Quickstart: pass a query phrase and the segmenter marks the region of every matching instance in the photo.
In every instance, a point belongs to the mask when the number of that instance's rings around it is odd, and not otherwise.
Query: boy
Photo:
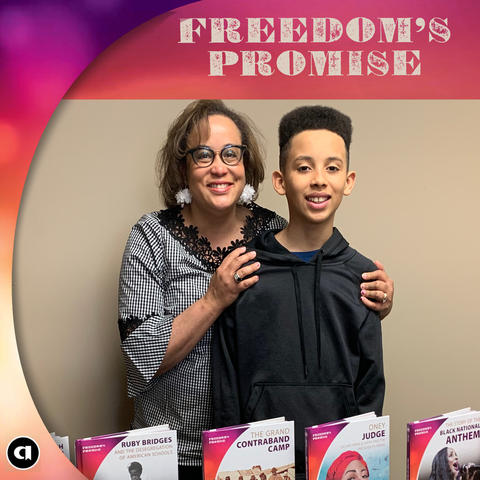
[[[350,118],[334,109],[318,106],[308,106],[295,109],[283,117],[279,125],[280,169],[273,173],[273,185],[278,194],[286,196],[289,209],[289,224],[284,230],[267,232],[252,242],[251,247],[257,251],[256,261],[260,261],[259,282],[245,291],[218,321],[212,349],[214,418],[215,426],[238,424],[284,415],[288,420],[295,420],[296,478],[304,478],[304,427],[374,410],[380,416],[383,404],[384,386],[380,321],[376,313],[367,309],[360,300],[361,273],[374,268],[373,263],[351,248],[334,225],[334,217],[344,195],[350,195],[355,182],[355,172],[349,170],[349,151],[352,129]]]

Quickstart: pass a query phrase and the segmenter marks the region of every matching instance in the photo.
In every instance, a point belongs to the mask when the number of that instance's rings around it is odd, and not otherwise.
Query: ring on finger
[[[387,295],[388,294],[384,292],[383,295],[382,303],[386,303],[387,299],[388,299]]]
[[[237,272],[236,271],[233,275],[233,277],[236,283],[240,283],[243,279],[243,278],[239,276]]]

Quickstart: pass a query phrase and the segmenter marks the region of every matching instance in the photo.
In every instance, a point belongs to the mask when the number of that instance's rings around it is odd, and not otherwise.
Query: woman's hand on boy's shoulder
[[[390,312],[393,306],[394,286],[393,280],[388,276],[382,263],[378,261],[373,261],[378,268],[376,271],[362,273],[362,277],[364,281],[361,285],[361,300],[367,307],[379,313],[379,317],[383,320]]]
[[[235,249],[226,256],[213,275],[204,298],[217,308],[219,308],[221,312],[236,300],[239,294],[257,282],[259,277],[255,274],[260,267],[260,262],[252,262],[257,254],[254,250],[248,251],[245,246]]]

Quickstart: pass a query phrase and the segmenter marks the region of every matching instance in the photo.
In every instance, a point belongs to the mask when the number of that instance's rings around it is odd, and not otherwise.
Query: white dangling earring
[[[252,202],[255,196],[256,192],[254,188],[254,187],[249,184],[246,184],[239,198],[237,203],[246,205]]]
[[[176,202],[182,207],[186,204],[190,204],[192,200],[190,192],[188,188],[185,188],[178,191],[175,196]]]

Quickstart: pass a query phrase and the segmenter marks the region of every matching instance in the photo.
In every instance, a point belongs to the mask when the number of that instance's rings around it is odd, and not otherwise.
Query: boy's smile
[[[347,154],[344,141],[339,135],[328,130],[305,130],[292,137],[284,170],[275,172],[273,176],[274,187],[277,193],[286,195],[289,208],[291,226],[303,228],[312,223],[324,225],[329,230],[333,228],[334,215],[344,195],[349,195],[353,188],[355,180],[355,172],[347,172]]]
[[[314,194],[306,197],[307,201],[311,204],[311,208],[317,209],[322,209],[326,206],[328,201],[331,197],[328,195],[318,195]]]

